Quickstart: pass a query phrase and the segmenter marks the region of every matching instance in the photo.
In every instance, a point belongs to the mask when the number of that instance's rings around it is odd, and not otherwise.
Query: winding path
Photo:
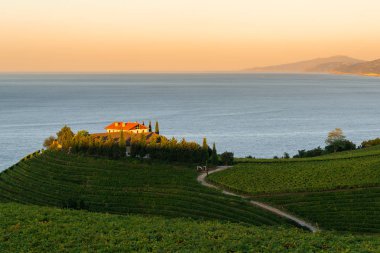
[[[253,205],[266,210],[277,215],[285,218],[290,220],[294,222],[300,226],[306,228],[312,232],[314,233],[319,231],[319,229],[311,224],[305,221],[290,214],[280,210],[276,208],[261,202],[250,200],[249,201],[249,203]],[[247,196],[241,195],[222,189],[222,188],[210,183],[206,181],[207,173],[202,173],[197,177],[197,181],[201,183],[203,185],[207,187],[222,190],[222,193],[228,195],[236,196],[244,199],[248,199],[250,198]],[[220,166],[216,169],[208,172],[208,174],[210,174],[222,171],[227,169],[231,167],[232,166]]]

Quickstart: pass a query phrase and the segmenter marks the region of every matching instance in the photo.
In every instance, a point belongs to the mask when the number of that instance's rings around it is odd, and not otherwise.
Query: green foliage
[[[339,128],[336,128],[336,129],[330,132],[329,131],[328,137],[325,142],[326,142],[327,146],[325,148],[326,153],[340,152],[343,151],[348,150],[352,150],[356,149],[356,145],[352,142],[346,139],[347,138],[343,135],[343,131]]]
[[[135,136],[131,142],[131,151],[130,153],[131,157],[143,157],[147,156],[152,159],[157,160],[161,160],[170,162],[193,163],[199,163],[203,162],[202,149],[200,145],[194,142],[187,142],[183,139],[180,143],[174,138],[169,140],[162,136],[157,137],[157,139],[153,139],[148,144],[144,134],[139,137]]]
[[[134,158],[138,157],[143,158],[148,157],[152,159],[162,160],[171,162],[194,163],[204,163],[208,161],[211,150],[207,145],[207,141],[203,146],[203,148],[198,144],[194,142],[187,142],[183,139],[180,143],[174,138],[168,140],[163,136],[152,137],[148,144],[146,133],[131,134],[130,149],[129,155]],[[70,128],[66,126],[58,133],[62,137],[59,139],[65,143],[65,150],[69,150],[73,153],[90,155],[95,156],[101,156],[116,159],[125,157],[127,149],[123,131],[120,134],[120,138],[113,138],[110,134],[106,137],[95,138],[83,129],[71,137]],[[49,139],[50,148],[50,149],[55,150],[50,143],[58,143]]]
[[[213,143],[212,153],[211,158],[211,163],[214,165],[218,165],[219,161],[219,158],[218,157],[215,143]]]
[[[315,148],[310,150],[298,150],[298,154],[292,157],[295,158],[300,158],[315,157],[324,155],[337,152],[341,152],[345,151],[354,150],[356,149],[356,144],[346,139],[347,138],[343,135],[343,131],[339,128],[336,128],[336,129],[328,133],[328,136],[325,142],[328,145],[323,149],[320,147]]]
[[[74,136],[74,134],[71,129],[71,128],[66,125],[57,133],[57,138],[58,142],[62,145],[62,149],[67,150],[71,147],[72,143],[72,140]]]
[[[355,150],[356,148],[356,144],[348,140],[337,140],[331,145],[326,146],[325,149],[326,153],[340,152],[350,150]]]
[[[377,138],[375,139],[364,141],[361,143],[362,148],[366,148],[378,145],[380,145],[380,138]]]
[[[203,163],[207,163],[207,162],[209,159],[209,147],[207,143],[207,139],[205,138],[203,138],[202,151],[202,161]]]
[[[124,136],[124,132],[122,131],[120,132],[119,145],[119,150],[120,148],[119,152],[121,157],[125,157],[126,155],[126,141]]]
[[[220,157],[221,159],[221,163],[224,165],[232,165],[234,161],[234,154],[231,152],[226,152],[222,153]]]
[[[247,226],[217,221],[195,221],[183,218],[169,219],[161,217],[151,217],[136,215],[125,216],[94,213],[83,211],[64,210],[46,207],[29,206],[16,204],[0,204],[0,213],[2,214],[0,222],[0,251],[4,253],[12,252],[268,252],[272,253],[281,252],[378,252],[380,245],[380,239],[374,236],[344,235],[328,232],[314,234],[297,229],[290,229],[282,227],[265,227]]]
[[[325,152],[321,147],[317,147],[317,148],[309,150],[298,150],[298,154],[293,157],[294,158],[302,158],[313,157],[320,156],[324,154],[325,154]]]
[[[86,137],[90,135],[88,131],[86,130],[79,130],[76,135],[84,137]]]
[[[150,132],[152,132],[152,126],[151,121],[149,121],[149,125],[148,130]]]
[[[234,197],[224,195],[218,191],[204,187],[196,181],[197,172],[193,167],[175,166],[157,162],[152,163],[142,162],[134,159],[122,160],[112,160],[104,158],[97,158],[49,151],[19,163],[9,170],[0,174],[0,201],[7,201],[75,209],[84,209],[94,212],[103,212],[119,214],[131,214],[160,215],[168,217],[187,217],[197,219],[215,219],[259,225],[269,225],[286,224],[286,220],[249,205],[247,201]]]

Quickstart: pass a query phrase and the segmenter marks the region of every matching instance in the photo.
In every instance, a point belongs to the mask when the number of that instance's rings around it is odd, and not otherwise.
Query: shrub
[[[365,148],[373,146],[380,145],[380,138],[377,138],[375,139],[364,141],[361,143],[361,147]]]
[[[231,152],[226,152],[222,153],[220,157],[221,159],[221,163],[224,165],[232,165],[234,161],[234,154]]]
[[[314,157],[323,155],[326,152],[320,147],[315,148],[310,150],[298,150],[298,154],[292,157],[296,158],[299,158]]]
[[[46,138],[44,141],[43,145],[44,147],[49,149],[52,145],[56,139],[55,138],[54,136],[49,136],[51,137]]]

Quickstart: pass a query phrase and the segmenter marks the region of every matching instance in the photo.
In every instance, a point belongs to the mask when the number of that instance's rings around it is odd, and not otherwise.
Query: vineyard
[[[238,164],[232,169],[210,175],[209,177],[210,181],[223,185],[231,189],[252,194],[273,193],[294,192],[321,191],[339,189],[345,189],[361,187],[380,186],[380,155],[378,156],[368,156],[339,159],[295,161],[290,160],[283,162],[260,162],[242,163]]]
[[[356,189],[341,191],[295,194],[275,195],[263,197],[256,197],[257,200],[272,204],[279,207],[287,210],[301,217],[315,222],[322,228],[333,230],[372,233],[380,233],[380,187],[374,187],[376,188]]]
[[[318,224],[321,228],[345,231],[380,233],[380,151],[379,146],[367,149],[338,153],[315,158],[301,159],[268,159],[264,160],[246,159],[239,163],[231,169],[212,174],[208,177],[209,181],[234,191],[251,195],[256,200],[271,204],[282,209],[287,210],[314,223]]]
[[[262,225],[275,225],[288,223],[286,221],[262,210],[251,206],[245,201],[236,197],[226,196],[217,191],[203,187],[196,180],[196,169],[181,166],[144,162],[136,160],[110,160],[106,158],[96,158],[74,155],[68,155],[61,152],[45,152],[42,154],[38,154],[27,157],[9,169],[0,174],[0,202],[12,202],[77,209],[83,209],[95,212],[105,212],[117,214],[130,214],[159,215],[169,217],[190,217],[196,219],[216,219],[247,224]]]
[[[380,145],[376,145],[378,146],[374,146],[366,148],[354,150],[340,152],[328,154],[320,156],[308,158],[304,158],[284,159],[264,159],[242,158],[235,158],[236,162],[241,163],[247,163],[258,162],[267,163],[265,162],[272,163],[277,162],[281,163],[285,162],[304,161],[311,161],[326,160],[352,158],[357,157],[380,156]]]
[[[378,252],[380,245],[380,238],[376,236],[346,235],[329,232],[313,234],[294,228],[255,226],[246,226],[234,223],[229,223],[217,221],[195,221],[190,219],[180,218],[171,219],[160,217],[149,217],[138,215],[132,215],[122,216],[54,208],[15,204],[0,204],[0,212],[3,218],[0,224],[0,252],[157,252],[312,252]]]

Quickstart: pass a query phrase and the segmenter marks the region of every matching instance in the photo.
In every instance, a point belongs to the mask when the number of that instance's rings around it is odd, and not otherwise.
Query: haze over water
[[[370,77],[327,75],[269,74],[111,74],[107,75],[89,74],[7,75],[1,74],[0,82],[0,171],[5,169],[27,154],[40,149],[45,138],[57,132],[66,123],[75,131],[85,128],[91,132],[104,132],[104,126],[114,121],[159,121],[161,133],[170,137],[184,138],[201,143],[203,137],[207,137],[209,144],[216,142],[218,152],[231,151],[237,156],[273,157],[287,152],[293,155],[300,149],[306,149],[323,146],[327,132],[337,127],[342,127],[348,138],[359,144],[363,140],[380,136],[380,79]]]

